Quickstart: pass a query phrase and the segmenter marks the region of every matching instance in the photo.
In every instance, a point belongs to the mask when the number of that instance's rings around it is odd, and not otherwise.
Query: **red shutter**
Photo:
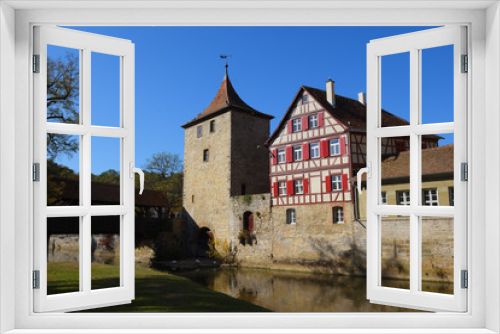
[[[303,160],[309,160],[310,156],[309,155],[310,150],[309,149],[309,143],[304,143],[302,146],[302,150]]]
[[[326,187],[326,192],[330,192],[332,191],[332,187],[331,176],[329,175],[327,175],[325,179]]]
[[[308,130],[309,128],[308,120],[308,116],[303,116],[302,119],[302,128],[303,132],[304,130]]]
[[[324,123],[323,120],[323,113],[321,112],[319,113],[318,114],[318,126],[321,127],[322,127]]]
[[[304,194],[308,194],[309,193],[308,184],[308,179],[303,179],[303,190]]]
[[[288,146],[287,148],[286,146],[286,152],[285,150],[286,156],[286,162],[292,162],[293,160],[293,155],[292,146]]]
[[[324,140],[320,142],[320,153],[321,157],[328,157],[329,155],[329,153],[328,140]]]
[[[346,154],[346,144],[345,137],[341,137],[339,141],[340,149],[341,156],[342,155]]]
[[[278,187],[278,182],[274,182],[273,185],[273,193],[274,197],[278,197],[279,196]]]
[[[272,164],[275,165],[277,164],[277,150],[273,150],[272,153],[273,157],[272,160]]]
[[[288,120],[287,125],[287,131],[288,133],[292,133],[293,130],[292,125],[292,120]]]
[[[287,195],[293,195],[294,193],[294,184],[293,180],[288,180],[287,183]]]
[[[347,174],[342,174],[342,189],[344,190],[348,190],[348,178]]]

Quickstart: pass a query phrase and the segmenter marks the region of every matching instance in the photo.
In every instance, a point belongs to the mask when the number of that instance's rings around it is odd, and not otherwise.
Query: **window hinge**
[[[32,284],[33,289],[40,289],[40,271],[38,270],[34,270],[33,273],[33,286]]]
[[[462,54],[461,57],[461,73],[468,73],[468,55]]]
[[[40,181],[40,164],[38,163],[34,163],[33,166],[33,181],[38,182]]]
[[[40,73],[40,55],[38,54],[34,54],[33,57],[33,73]]]
[[[467,289],[468,287],[468,271],[466,270],[461,270],[461,288],[463,289]]]
[[[461,163],[461,181],[468,181],[468,164],[466,163]]]

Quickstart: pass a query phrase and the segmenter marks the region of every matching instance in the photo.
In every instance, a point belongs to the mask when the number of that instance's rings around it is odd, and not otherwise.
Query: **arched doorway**
[[[202,257],[208,257],[208,251],[210,250],[209,243],[213,238],[213,232],[207,227],[203,227],[199,229],[198,233],[197,252],[197,256]]]
[[[244,213],[243,220],[243,230],[250,232],[253,232],[254,230],[254,216],[252,212],[248,211]]]

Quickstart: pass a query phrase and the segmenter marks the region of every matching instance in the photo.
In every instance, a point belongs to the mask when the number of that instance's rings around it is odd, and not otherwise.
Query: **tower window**
[[[197,138],[201,138],[202,136],[202,125],[199,125],[197,128]]]
[[[343,224],[344,222],[344,218],[343,207],[334,207],[333,210],[333,223],[336,224]]]
[[[211,133],[215,132],[215,120],[211,120],[213,121],[210,121],[210,131]]]
[[[207,149],[206,148],[203,152],[203,161],[207,162],[209,159],[209,150]]]
[[[295,209],[287,209],[286,212],[286,223],[290,225],[292,224],[296,224],[296,213]]]

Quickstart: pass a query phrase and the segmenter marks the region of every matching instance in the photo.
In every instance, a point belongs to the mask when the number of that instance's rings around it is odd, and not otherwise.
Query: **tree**
[[[79,62],[78,58],[71,54],[67,54],[64,58],[60,57],[56,58],[52,57],[48,57],[47,62],[47,120],[64,123],[79,124],[79,118],[78,108],[79,104]],[[48,133],[47,136],[47,155],[53,159],[60,154],[64,154],[71,156],[78,151],[78,140],[69,135],[55,134]]]
[[[145,178],[145,187],[151,189],[160,190],[168,201],[169,203],[169,215],[182,209],[183,177],[183,165],[182,160],[179,155],[165,152],[161,152],[155,153],[152,156],[143,167],[146,173]]]

